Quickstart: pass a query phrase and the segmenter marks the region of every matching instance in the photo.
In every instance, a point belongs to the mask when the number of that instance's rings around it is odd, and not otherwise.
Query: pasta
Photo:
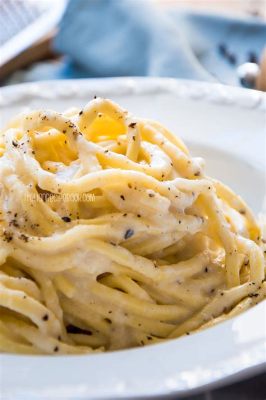
[[[71,109],[61,114],[53,111],[36,111],[20,115],[10,123],[0,136],[0,351],[27,354],[79,354],[140,346],[178,337],[211,326],[256,304],[265,297],[266,291],[264,258],[266,247],[261,230],[252,213],[242,199],[220,182],[204,175],[204,161],[199,158],[192,158],[182,141],[157,122],[136,118],[109,99],[95,98],[81,110]]]

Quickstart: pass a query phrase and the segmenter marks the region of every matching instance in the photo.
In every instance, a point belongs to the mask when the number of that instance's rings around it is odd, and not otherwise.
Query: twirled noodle
[[[255,218],[244,202],[223,184],[204,175],[202,159],[191,157],[183,142],[156,122],[134,117],[110,100],[96,98],[81,110],[59,113],[52,111],[36,111],[18,116],[0,135],[0,350],[4,352],[25,353],[71,354],[125,348],[159,342],[168,338],[173,338],[213,325],[250,307],[265,297],[265,242]]]

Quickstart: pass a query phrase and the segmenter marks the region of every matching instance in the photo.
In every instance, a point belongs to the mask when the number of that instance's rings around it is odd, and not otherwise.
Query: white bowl
[[[265,369],[266,351],[266,302],[264,301],[241,315],[202,332],[163,343],[146,347],[103,354],[76,356],[25,356],[4,354],[0,356],[0,392],[4,399],[28,400],[51,399],[77,400],[82,399],[127,399],[174,395],[183,396],[252,375]],[[169,79],[145,78],[110,78],[112,79],[62,81],[48,82],[19,85],[3,88],[0,99],[1,125],[18,112],[32,108],[49,108],[60,110],[73,106],[82,106],[96,95],[111,98],[141,117],[157,119],[185,140],[194,155],[203,156],[207,162],[207,173],[224,181],[243,197],[256,213],[262,210],[265,192],[265,139],[266,97],[264,93],[211,84]]]

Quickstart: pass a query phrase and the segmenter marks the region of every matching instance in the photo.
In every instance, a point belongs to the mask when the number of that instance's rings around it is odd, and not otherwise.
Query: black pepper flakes
[[[124,202],[125,200],[125,199],[124,195],[120,195],[120,197]]]
[[[259,294],[257,293],[253,293],[255,294],[250,294],[249,297],[251,298],[255,297],[255,298],[259,296]]]
[[[133,229],[129,229],[125,232],[124,239],[128,240],[126,239],[128,239],[134,235],[134,230]]]
[[[48,321],[49,317],[48,313],[47,315],[46,313],[42,318],[43,321]]]
[[[24,234],[21,234],[19,237],[19,239],[24,241],[26,244],[29,240],[29,237]]]
[[[71,218],[67,216],[65,216],[61,218],[64,222],[68,223],[71,222]]]
[[[16,219],[13,219],[9,222],[9,226],[13,226],[17,228],[19,228],[19,225]]]
[[[136,122],[133,122],[128,125],[130,128],[135,128],[136,124]]]

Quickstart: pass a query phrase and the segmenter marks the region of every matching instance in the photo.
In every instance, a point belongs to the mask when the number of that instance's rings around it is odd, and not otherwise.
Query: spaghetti
[[[264,298],[266,293],[264,252],[265,246],[259,226],[245,203],[223,184],[204,175],[202,159],[192,158],[183,142],[157,122],[134,117],[110,100],[95,98],[82,111],[74,109],[61,114],[53,111],[36,111],[21,115],[12,121],[0,137],[0,351],[33,354],[61,354],[84,353],[141,346],[181,336],[214,324],[247,309]]]

